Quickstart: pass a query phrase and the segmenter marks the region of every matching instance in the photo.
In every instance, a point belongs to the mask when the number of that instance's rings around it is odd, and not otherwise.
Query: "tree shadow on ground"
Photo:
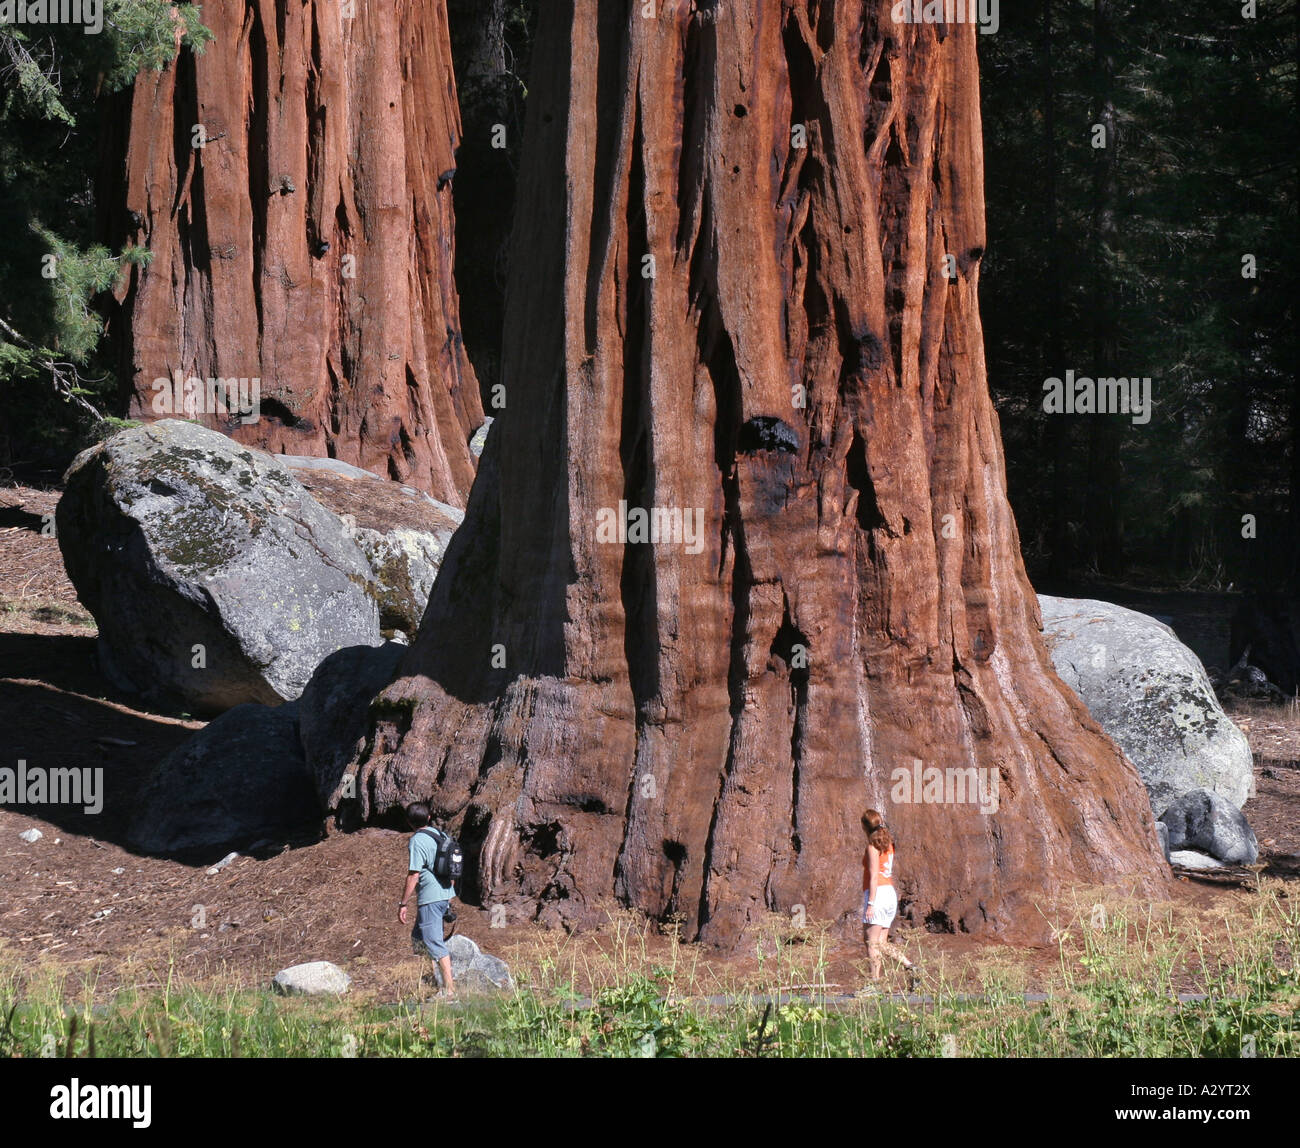
[[[167,715],[151,714],[131,708],[130,699],[104,682],[94,657],[94,637],[0,634],[0,708],[0,767],[16,770],[21,760],[31,769],[102,769],[102,810],[87,813],[85,804],[27,804],[6,802],[4,808],[22,811],[74,833],[124,845],[123,834],[138,794],[159,760],[189,738],[204,723]]]

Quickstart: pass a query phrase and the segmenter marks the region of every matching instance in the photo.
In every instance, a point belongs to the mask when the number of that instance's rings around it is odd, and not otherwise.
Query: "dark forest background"
[[[988,240],[981,277],[981,305],[990,383],[1001,418],[1012,501],[1030,574],[1043,585],[1105,580],[1139,585],[1300,590],[1300,388],[1296,379],[1298,217],[1297,3],[1261,0],[1256,4],[1203,0],[1173,6],[1105,0],[1032,0],[1003,6],[996,34],[980,36]],[[116,253],[101,245],[101,152],[132,76],[171,54],[170,6],[160,0],[108,0],[106,33],[87,37],[80,30],[0,27],[0,468],[29,481],[55,481],[74,450],[119,425],[122,402],[98,305],[127,258],[148,260],[147,252]],[[497,380],[505,269],[538,0],[448,0],[465,138],[457,158],[457,273],[465,340],[485,395]],[[1151,377],[1152,418],[1142,426],[1123,416],[1045,414],[1042,383],[1069,370],[1081,376]],[[203,50],[201,9],[186,5],[187,50]],[[506,123],[507,148],[491,147],[493,124]]]

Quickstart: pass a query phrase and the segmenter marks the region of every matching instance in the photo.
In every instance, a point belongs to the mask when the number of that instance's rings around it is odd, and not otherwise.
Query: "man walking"
[[[409,842],[409,866],[403,896],[399,904],[399,920],[404,926],[407,922],[407,905],[418,884],[416,921],[412,931],[412,942],[423,942],[429,954],[440,967],[446,1000],[456,1000],[449,951],[444,941],[444,917],[454,921],[454,913],[449,916],[450,902],[455,890],[441,883],[433,870],[439,842],[432,833],[422,831],[430,822],[429,808],[424,803],[414,803],[405,808],[408,823],[414,831]]]

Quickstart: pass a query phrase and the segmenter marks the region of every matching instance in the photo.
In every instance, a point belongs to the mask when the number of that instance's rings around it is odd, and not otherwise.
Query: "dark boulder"
[[[1192,850],[1202,852],[1230,864],[1247,865],[1255,863],[1258,857],[1258,845],[1256,837],[1240,810],[1223,798],[1202,789],[1182,795],[1166,809],[1159,819],[1167,826],[1170,851]]]
[[[305,759],[323,808],[330,812],[355,806],[355,773],[344,773],[350,761],[355,758],[368,732],[369,704],[391,681],[406,646],[392,641],[379,647],[358,646],[338,651],[324,660],[308,684],[300,700],[299,735]]]
[[[243,705],[230,709],[165,757],[141,792],[127,834],[128,843],[138,851],[204,862],[219,858],[231,850],[247,850],[263,844],[305,840],[318,836],[323,816],[299,743],[297,702],[279,706]]]

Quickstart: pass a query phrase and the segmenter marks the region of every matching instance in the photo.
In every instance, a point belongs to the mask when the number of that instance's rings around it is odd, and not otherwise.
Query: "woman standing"
[[[908,972],[910,988],[916,987],[915,967],[902,951],[887,939],[897,911],[897,894],[894,882],[895,851],[892,836],[884,825],[882,815],[872,808],[863,814],[862,823],[867,835],[867,846],[863,861],[863,926],[868,955],[870,981],[874,984],[881,978],[881,952],[887,954]]]

